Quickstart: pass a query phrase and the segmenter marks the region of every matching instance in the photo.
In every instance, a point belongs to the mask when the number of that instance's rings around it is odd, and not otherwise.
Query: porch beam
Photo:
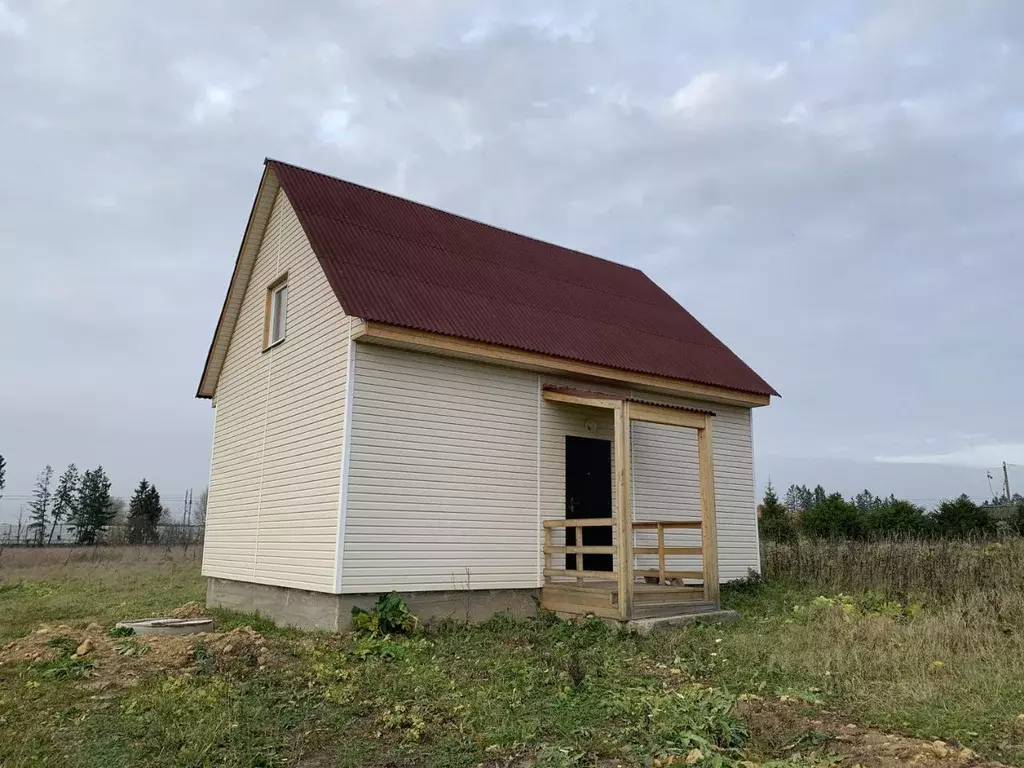
[[[705,427],[697,431],[697,439],[699,474],[702,516],[702,555],[705,601],[719,604],[719,581],[715,489],[712,452],[713,448],[712,426],[710,420]]]
[[[616,486],[617,562],[618,603],[620,619],[627,620],[632,617],[633,607],[634,575],[633,551],[633,530],[630,505],[631,497],[631,470],[630,415],[633,404],[620,401],[614,409],[614,439]]]
[[[691,412],[679,409],[642,403],[631,403],[630,414],[631,419],[635,421],[642,421],[666,425],[698,429],[702,429],[708,424],[708,418],[706,414]]]
[[[623,400],[616,398],[597,398],[550,390],[544,390],[541,395],[545,401],[607,409],[611,410],[619,407]]]

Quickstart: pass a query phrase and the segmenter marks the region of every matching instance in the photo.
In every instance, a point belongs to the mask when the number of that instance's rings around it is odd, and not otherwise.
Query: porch
[[[542,522],[544,583],[540,594],[543,608],[571,616],[591,615],[620,622],[685,616],[719,611],[719,595],[714,480],[712,457],[712,412],[660,404],[629,397],[549,385],[541,393],[545,401],[611,411],[613,423],[614,502],[611,516],[546,520]],[[635,421],[695,430],[700,497],[700,519],[633,519],[631,425]],[[611,543],[588,544],[587,540]]]

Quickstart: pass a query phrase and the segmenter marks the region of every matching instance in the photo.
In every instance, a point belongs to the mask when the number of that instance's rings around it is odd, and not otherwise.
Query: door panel
[[[565,446],[565,489],[566,519],[612,518],[611,461],[611,441],[598,439],[567,436]],[[612,546],[612,527],[584,527],[583,532],[583,546]],[[611,571],[613,566],[613,555],[609,554],[584,554],[583,559],[583,570]],[[576,546],[576,529],[566,528],[566,546]],[[566,558],[566,569],[573,570],[577,567],[576,554],[568,554]]]

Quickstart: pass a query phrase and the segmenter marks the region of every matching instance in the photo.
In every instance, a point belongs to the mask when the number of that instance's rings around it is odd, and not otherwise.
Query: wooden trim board
[[[575,375],[608,382],[641,387],[649,390],[725,404],[752,407],[769,405],[770,395],[757,394],[649,374],[628,371],[509,347],[391,325],[367,320],[359,330],[358,340],[368,342],[429,351],[446,355],[507,365],[536,371]]]

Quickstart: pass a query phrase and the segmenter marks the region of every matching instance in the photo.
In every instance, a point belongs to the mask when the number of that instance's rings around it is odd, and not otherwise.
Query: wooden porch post
[[[618,596],[620,620],[627,620],[632,616],[633,608],[634,577],[633,570],[633,539],[631,509],[631,457],[630,434],[630,403],[623,401],[614,407],[614,442],[616,473],[616,501]]]
[[[697,429],[698,455],[702,518],[702,553],[704,592],[705,600],[719,605],[719,579],[717,541],[717,530],[715,496],[715,486],[712,455],[713,439],[711,419],[707,418],[706,427]]]

